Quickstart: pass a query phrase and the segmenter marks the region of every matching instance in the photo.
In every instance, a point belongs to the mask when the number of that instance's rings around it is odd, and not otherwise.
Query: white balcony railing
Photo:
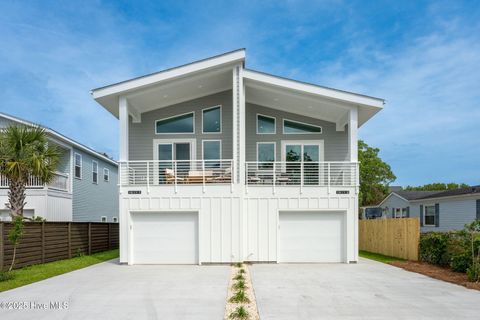
[[[119,162],[120,173],[119,181],[122,186],[150,186],[173,185],[176,191],[177,185],[202,185],[204,186],[214,184],[233,184],[232,175],[234,171],[234,164],[233,160],[225,160],[183,160],[133,161]]]
[[[246,181],[247,185],[264,186],[315,186],[338,187],[355,187],[359,185],[359,171],[357,162],[246,162]]]
[[[26,186],[28,188],[44,188],[46,187],[63,191],[69,191],[69,179],[67,174],[56,172],[54,175],[53,179],[48,185],[44,184],[40,178],[31,176],[28,180]],[[4,176],[0,174],[0,188],[9,188],[9,180]]]

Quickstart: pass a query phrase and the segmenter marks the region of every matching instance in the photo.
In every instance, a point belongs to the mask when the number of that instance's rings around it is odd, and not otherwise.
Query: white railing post
[[[245,176],[246,174],[245,179],[245,191],[247,195],[248,193],[248,189],[249,181],[248,176],[249,178],[249,163],[247,162],[245,162]]]
[[[276,190],[276,164],[277,163],[273,162],[273,194],[275,194]]]
[[[147,168],[146,166],[147,172],[146,176],[147,182],[147,192],[149,195],[150,191],[150,185],[149,181],[150,177],[149,170],[149,163],[151,162],[147,161]]]
[[[202,174],[203,186],[202,188],[204,194],[205,192],[205,160],[201,160],[202,166]]]
[[[232,194],[234,190],[234,183],[233,176],[236,171],[235,172],[234,164],[234,160],[230,160],[230,169],[231,167],[230,174],[230,178],[231,190]]]
[[[330,185],[331,183],[330,178],[331,180],[330,171],[330,162],[328,162],[327,165],[327,186],[328,194],[330,194]]]
[[[304,177],[304,162],[302,161],[300,162],[301,166],[301,174],[300,179],[301,177],[300,189],[300,193],[303,193]]]
[[[174,190],[176,194],[178,192],[177,187],[177,173],[178,175],[177,168],[177,163],[174,159],[173,163],[174,167]]]

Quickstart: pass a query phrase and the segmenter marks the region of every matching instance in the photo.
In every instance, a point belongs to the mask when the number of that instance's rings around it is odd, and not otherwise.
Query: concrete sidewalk
[[[253,284],[261,320],[274,319],[278,320],[313,319],[480,319],[480,292],[438,280],[374,261],[363,259],[357,264],[303,264],[255,265],[251,267]]]
[[[133,266],[119,265],[117,261],[111,261],[76,271],[12,290],[0,293],[0,303],[5,303],[0,310],[0,320],[13,319],[18,320],[25,319],[99,319],[103,320],[112,319],[201,319],[210,320],[223,318],[230,270],[230,266]],[[6,302],[28,302],[27,310],[4,310]],[[60,309],[48,305],[52,302],[59,302]],[[46,303],[48,310],[33,309],[42,307]],[[61,309],[63,303],[69,304],[67,308]]]

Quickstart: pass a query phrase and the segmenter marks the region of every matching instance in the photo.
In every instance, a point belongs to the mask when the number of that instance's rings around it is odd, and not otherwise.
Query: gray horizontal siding
[[[336,131],[336,124],[321,120],[281,111],[253,104],[247,102],[246,107],[246,161],[256,161],[256,142],[276,142],[276,160],[281,162],[281,140],[324,140],[324,161],[349,161],[348,134],[347,130],[343,131]],[[322,127],[322,134],[283,134],[283,118],[287,119],[317,125]],[[276,134],[256,134],[256,121],[257,113],[268,116],[276,117]]]
[[[414,202],[409,206],[411,207],[410,212],[411,217],[420,217],[420,205],[427,206],[439,204],[439,227],[422,227],[422,232],[433,231],[441,231],[458,230],[463,229],[465,224],[470,223],[476,218],[476,200],[480,198],[480,196],[476,198],[472,197],[467,199],[445,200],[447,199],[424,201],[426,202]]]
[[[232,91],[228,90],[223,92],[203,97],[147,112],[142,114],[141,123],[134,123],[130,121],[129,128],[129,160],[153,160],[153,139],[196,139],[196,159],[202,159],[202,140],[218,139],[222,140],[222,158],[227,159],[232,159],[232,134],[233,130],[232,125]],[[170,117],[188,112],[195,112],[195,134],[155,134],[155,121],[161,119]],[[222,133],[218,134],[202,134],[202,109],[212,107],[218,105],[222,105]]]
[[[106,216],[109,223],[112,222],[114,216],[118,218],[119,203],[118,190],[118,171],[117,167],[91,155],[77,149],[72,151],[82,155],[82,179],[73,178],[73,221],[79,221],[100,222],[102,216]],[[92,160],[98,161],[98,184],[93,184],[92,169]],[[103,178],[103,168],[110,169],[110,179],[107,183]]]

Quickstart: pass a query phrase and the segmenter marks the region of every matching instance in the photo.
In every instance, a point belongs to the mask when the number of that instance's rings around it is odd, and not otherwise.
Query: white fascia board
[[[59,140],[88,153],[109,163],[115,166],[119,166],[117,162],[101,154],[96,151],[85,146],[57,132],[51,129],[38,124],[37,124],[2,113],[0,113],[0,117],[2,117],[12,121],[18,123],[28,126],[38,126],[44,129],[46,133]],[[54,141],[57,142],[59,141]]]
[[[326,97],[337,100],[346,101],[351,103],[375,107],[382,109],[384,104],[384,100],[379,98],[371,97],[324,87],[275,76],[252,70],[245,69],[243,73],[243,77],[250,80],[267,83],[271,85],[276,86],[320,96]]]
[[[424,198],[410,200],[410,202],[424,202],[422,203],[431,202],[435,202],[444,200],[445,201],[450,201],[461,200],[467,198],[480,198],[480,194],[478,193],[467,193],[469,194],[455,195],[438,197]]]
[[[202,71],[222,65],[227,64],[233,64],[239,62],[243,62],[245,59],[245,52],[244,48],[239,50],[202,60],[178,67],[173,68],[158,72],[153,74],[140,77],[92,90],[91,93],[94,99],[96,99],[107,96],[124,93],[129,91],[158,83],[163,81],[170,80],[193,73]]]

